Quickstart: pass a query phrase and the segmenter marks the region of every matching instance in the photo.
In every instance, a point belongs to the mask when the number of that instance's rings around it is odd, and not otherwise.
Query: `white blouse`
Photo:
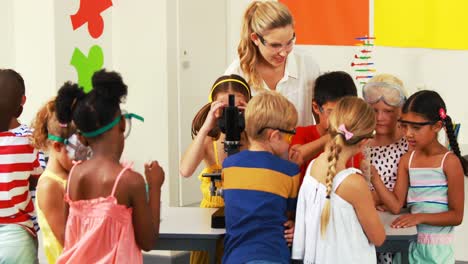
[[[322,238],[320,231],[320,221],[321,215],[326,199],[326,187],[310,175],[310,170],[313,163],[312,161],[308,168],[299,193],[297,206],[294,238],[292,250],[292,259],[303,259],[305,264],[320,263],[318,264],[355,263],[363,264],[370,263],[376,263],[376,253],[375,246],[369,242],[358,219],[353,206],[335,193],[339,185],[351,174],[360,173],[359,169],[349,168],[341,171],[334,177],[332,192],[330,198],[331,205],[330,210],[330,217],[325,236]]]
[[[312,112],[312,103],[314,83],[319,74],[319,68],[311,56],[305,52],[295,48],[288,56],[284,75],[277,85],[276,90],[283,95],[294,104],[298,112],[298,122],[297,126],[305,126],[315,124]],[[235,74],[245,77],[240,67],[240,60],[236,58],[226,70],[224,74],[226,75]],[[266,89],[270,89],[264,81],[263,85]],[[252,95],[254,96],[257,92],[252,88]]]

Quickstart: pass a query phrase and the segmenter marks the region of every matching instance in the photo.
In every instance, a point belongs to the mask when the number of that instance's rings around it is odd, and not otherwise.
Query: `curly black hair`
[[[83,89],[76,84],[71,82],[67,82],[59,89],[56,101],[56,110],[58,120],[62,123],[69,123],[73,121],[79,131],[86,132],[92,132],[112,122],[116,115],[120,110],[120,106],[127,94],[127,85],[124,83],[120,74],[113,71],[108,72],[104,69],[96,72],[92,77],[92,90],[86,94]]]

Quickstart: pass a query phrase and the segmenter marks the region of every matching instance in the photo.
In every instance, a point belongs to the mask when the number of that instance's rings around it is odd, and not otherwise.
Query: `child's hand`
[[[239,110],[240,109],[241,111],[245,111],[245,109],[247,105],[247,103],[243,100],[242,99],[240,100],[239,101],[237,106]]]
[[[391,227],[394,228],[405,228],[414,226],[419,224],[422,223],[421,215],[419,214],[406,214],[400,216],[392,222]]]
[[[294,145],[289,149],[288,158],[291,162],[295,163],[299,166],[301,166],[304,162],[303,156],[299,149],[301,145],[297,144],[298,145]]]
[[[377,205],[376,208],[377,211],[383,212],[388,211],[388,208],[384,205]]]
[[[284,232],[284,236],[287,242],[288,246],[291,246],[293,241],[294,235],[294,231],[295,223],[293,220],[289,220],[284,223],[284,227],[287,229]]]
[[[148,163],[145,163],[144,168],[145,166],[145,174],[148,184],[151,187],[149,188],[154,187],[159,189],[162,185],[164,181],[165,175],[164,171],[163,170],[159,165],[157,161],[152,161]]]
[[[211,107],[209,112],[208,113],[205,121],[202,127],[203,128],[208,130],[208,131],[212,129],[216,126],[216,120],[220,118],[222,113],[220,109],[224,108],[226,105],[226,104],[220,101],[215,101],[211,103]]]

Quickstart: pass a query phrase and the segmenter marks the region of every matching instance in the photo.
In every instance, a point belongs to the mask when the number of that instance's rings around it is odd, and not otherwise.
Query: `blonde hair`
[[[257,63],[261,55],[257,47],[251,39],[251,33],[257,33],[263,35],[266,31],[278,28],[285,27],[289,25],[294,25],[293,17],[287,7],[281,3],[274,1],[253,1],[248,7],[244,13],[241,31],[240,42],[238,46],[238,53],[240,60],[240,67],[244,74],[250,86],[256,91],[260,91],[264,89],[262,81],[256,68]]]
[[[278,128],[288,130],[295,127],[298,119],[298,115],[295,106],[282,95],[274,91],[265,91],[258,94],[251,99],[247,106],[245,113],[246,128],[245,130],[249,140],[256,140],[264,138],[265,132],[258,134],[261,129],[265,127]]]
[[[373,83],[386,83],[395,86],[399,87],[401,91],[405,97],[408,97],[408,94],[406,89],[402,80],[395,76],[390,74],[382,73],[384,74],[380,74],[376,75],[373,77],[367,82],[368,84]]]
[[[336,174],[336,163],[343,148],[355,145],[363,139],[372,137],[376,122],[373,108],[362,99],[355,97],[348,96],[340,100],[336,105],[329,118],[329,132],[331,136],[331,141],[329,145],[328,168],[327,174],[325,182],[327,198],[321,214],[321,236],[325,235],[330,216],[330,196],[332,189],[333,180]],[[347,131],[353,133],[352,137],[346,139],[343,132],[340,128],[342,124],[345,127]]]
[[[71,123],[61,125],[57,118],[56,111],[55,101],[55,97],[50,99],[47,103],[40,108],[32,124],[33,133],[32,136],[32,145],[36,148],[42,150],[47,150],[47,144],[49,141],[48,136],[49,134],[66,139],[76,132],[75,127]]]

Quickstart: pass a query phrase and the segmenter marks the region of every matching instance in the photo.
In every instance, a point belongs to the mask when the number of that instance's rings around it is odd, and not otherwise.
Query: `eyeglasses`
[[[257,135],[259,135],[266,129],[270,129],[277,130],[285,134],[285,138],[289,145],[291,143],[292,139],[292,138],[296,133],[296,129],[290,130],[283,129],[279,128],[267,127],[262,127],[257,133]]]
[[[275,43],[270,43],[265,40],[263,36],[257,33],[256,33],[261,43],[266,47],[270,49],[275,52],[279,52],[285,49],[288,50],[290,50],[293,46],[295,43],[296,37],[295,33],[294,33],[292,38],[285,44]]]
[[[128,113],[127,114],[125,110],[123,110],[121,115],[117,117],[110,123],[94,131],[88,132],[80,132],[82,135],[89,138],[98,136],[108,131],[118,124],[123,116],[124,119],[125,117],[126,124],[125,133],[124,131],[124,136],[126,139],[129,135],[131,131],[131,119],[134,118],[144,122],[144,118],[136,114],[132,113]]]
[[[61,137],[50,134],[48,134],[48,139],[58,142],[63,143],[66,147],[67,154],[70,159],[73,160],[77,161],[82,160],[87,160],[92,156],[92,152],[91,148],[81,143],[78,138],[76,134],[71,135],[70,137],[66,139]]]
[[[399,107],[403,105],[406,99],[406,97],[403,93],[401,86],[391,84],[384,82],[369,82],[364,86],[362,91],[363,97],[367,103],[372,104],[376,103],[381,100],[387,105],[395,107]]]
[[[420,129],[421,127],[429,125],[433,125],[439,121],[432,121],[420,122],[416,122],[405,120],[399,119],[398,121],[400,124],[401,129],[405,131],[405,133],[409,130],[415,132],[413,133],[417,133]]]

